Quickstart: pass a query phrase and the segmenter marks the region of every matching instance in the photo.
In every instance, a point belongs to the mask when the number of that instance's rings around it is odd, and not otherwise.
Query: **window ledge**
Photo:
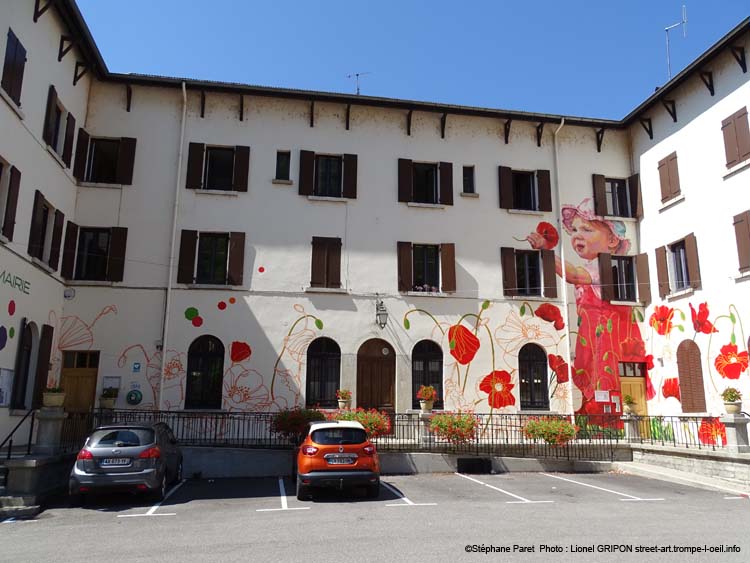
[[[68,280],[66,285],[75,286],[90,286],[97,287],[95,286],[104,287],[112,287],[114,284],[114,282],[105,280]]]
[[[740,283],[750,281],[750,271],[742,273],[740,273],[740,275],[734,278],[736,283]],[[0,238],[0,242],[4,239]]]
[[[235,287],[228,284],[210,284],[194,283],[189,284],[182,284],[186,287],[190,289],[216,289],[227,290],[228,288]]]
[[[408,207],[424,208],[435,209],[445,209],[445,205],[441,204],[421,203],[419,202],[407,202]]]
[[[693,295],[695,289],[691,288],[686,289],[671,293],[667,296],[667,300],[670,302],[687,297]]]
[[[611,305],[626,306],[643,306],[643,303],[639,301],[627,301],[617,300],[613,300],[609,302]]]
[[[605,220],[614,221],[618,221],[634,223],[634,224],[638,222],[638,219],[633,217],[628,217],[609,215],[605,215],[604,218]]]
[[[433,297],[442,298],[451,297],[452,295],[451,293],[437,292],[430,292],[408,291],[403,293],[408,296],[423,297]]]
[[[459,194],[461,197],[470,198],[479,198],[479,194],[478,193],[470,192],[462,192]]]
[[[514,301],[548,301],[550,302],[558,300],[556,299],[549,298],[542,295],[517,295],[513,296],[505,296]]]
[[[538,216],[544,216],[546,212],[533,210],[511,209],[506,209],[507,212],[513,214],[525,215]]]
[[[46,271],[50,273],[54,273],[55,271],[46,263],[34,256],[31,256],[31,262]]]
[[[339,288],[317,287],[306,287],[304,291],[308,293],[319,293],[342,294],[347,294],[349,293],[348,289],[344,288]]]
[[[193,190],[195,194],[199,195],[212,196],[221,196],[238,197],[239,192],[232,190],[224,190],[202,189]]]
[[[280,185],[286,185],[288,186],[293,185],[293,181],[291,180],[277,179],[275,178],[271,180],[272,185],[273,184]]]
[[[308,200],[313,201],[330,202],[337,203],[347,203],[348,199],[341,197],[336,197],[320,196],[310,195],[307,196]]]
[[[124,186],[121,184],[100,183],[92,182],[82,182],[78,181],[78,186],[82,187],[93,188],[117,189],[120,189]]]
[[[49,145],[46,145],[46,148],[49,153],[60,166],[61,166],[65,171],[68,167],[59,154],[55,151],[53,147]]]
[[[4,89],[0,88],[0,97],[5,101],[21,120],[25,120],[25,115],[20,106],[15,103],[5,91]]]
[[[666,201],[659,210],[660,214],[685,200],[685,196],[682,193],[674,198]]]
[[[750,159],[746,159],[730,168],[727,171],[723,176],[723,179],[726,180],[732,177],[740,172],[750,168]]]

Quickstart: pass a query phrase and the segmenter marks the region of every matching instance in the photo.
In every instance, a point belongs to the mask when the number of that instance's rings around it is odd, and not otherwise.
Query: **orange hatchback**
[[[368,439],[365,430],[359,422],[349,421],[332,421],[328,422],[314,422],[310,424],[308,433],[301,445],[297,457],[297,499],[303,500],[310,496],[311,487],[327,487],[341,490],[348,487],[366,486],[368,498],[375,498],[379,497],[380,475],[380,466],[375,447]]]

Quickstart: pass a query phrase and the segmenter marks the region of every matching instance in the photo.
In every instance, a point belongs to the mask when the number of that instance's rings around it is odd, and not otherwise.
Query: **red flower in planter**
[[[247,359],[251,356],[251,349],[248,344],[244,342],[235,341],[231,343],[230,356],[232,363],[239,363]]]
[[[649,325],[656,330],[659,335],[666,335],[670,333],[672,329],[672,320],[674,313],[674,309],[666,306],[656,306],[649,320]]]
[[[748,351],[738,352],[737,345],[729,343],[721,348],[721,353],[715,358],[715,367],[721,376],[728,379],[738,379],[741,373],[745,371],[748,367]]]
[[[700,304],[697,313],[692,304],[689,304],[693,325],[696,332],[707,334],[718,332],[712,323],[708,319],[709,313],[707,303]]]
[[[679,382],[678,378],[669,378],[665,379],[663,384],[662,391],[662,395],[666,398],[673,397],[677,399],[678,401],[681,400]]]
[[[515,399],[511,391],[516,384],[511,383],[511,376],[507,371],[501,370],[495,370],[486,376],[480,383],[479,388],[488,394],[488,403],[493,408],[499,408],[515,404]]]
[[[544,238],[544,242],[543,249],[550,250],[556,247],[559,241],[559,236],[558,232],[554,226],[547,222],[540,222],[537,227],[536,232]]]
[[[449,340],[451,347],[450,353],[460,364],[465,365],[472,361],[480,345],[479,339],[468,329],[462,325],[454,325],[449,328],[448,333]]]
[[[542,303],[536,310],[534,315],[546,321],[554,323],[554,328],[557,330],[562,330],[565,326],[561,313],[558,307],[549,303]]]
[[[718,438],[721,438],[721,444],[726,444],[726,427],[721,421],[715,418],[707,418],[702,421],[698,431],[699,440],[702,444],[713,445],[717,445]]]
[[[570,369],[568,364],[560,355],[549,354],[548,359],[550,369],[556,374],[558,383],[565,383],[569,381],[570,373]]]

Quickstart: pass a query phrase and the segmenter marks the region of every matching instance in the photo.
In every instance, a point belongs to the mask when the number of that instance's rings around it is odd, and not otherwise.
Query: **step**
[[[26,519],[31,519],[40,513],[41,509],[40,505],[34,505],[30,506],[0,507],[0,522],[2,522],[12,518],[13,519],[21,520]]]

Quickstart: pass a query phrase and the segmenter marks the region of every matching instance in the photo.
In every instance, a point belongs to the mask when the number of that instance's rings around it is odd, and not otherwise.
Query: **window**
[[[646,363],[642,362],[619,362],[619,377],[646,377],[647,370]]]
[[[671,266],[670,278],[672,281],[672,292],[688,289],[690,286],[685,244],[684,240],[669,246],[670,256],[670,268]]]
[[[340,238],[324,237],[313,237],[312,244],[311,287],[326,288],[341,288],[340,276],[341,248],[342,244]]]
[[[196,283],[201,284],[210,284],[223,285],[227,283],[227,266],[229,239],[228,233],[200,233],[198,241],[198,253],[196,271]]]
[[[63,351],[63,368],[97,368],[99,364],[99,351]]]
[[[443,243],[436,245],[415,244],[399,241],[397,245],[398,265],[398,290],[402,292],[439,292],[448,293],[456,291],[455,243]]]
[[[499,186],[500,208],[512,210],[543,211],[552,211],[550,175],[549,170],[538,170],[534,171],[522,170],[515,170],[505,166],[499,166]]]
[[[474,166],[463,166],[463,193],[468,194],[475,194],[475,185]]]
[[[513,194],[514,208],[524,210],[537,210],[537,195],[534,174],[533,172],[517,171],[513,171]]]
[[[744,273],[750,271],[750,211],[746,211],[735,216],[733,221],[735,229],[736,240],[739,264],[739,272]]]
[[[417,343],[412,350],[412,408],[416,409],[419,408],[419,401],[416,396],[421,385],[432,386],[437,390],[437,399],[434,404],[434,408],[438,409],[442,409],[444,404],[443,385],[443,352],[439,345],[432,341],[428,340],[424,340]]]
[[[357,155],[352,154],[336,155],[317,155],[313,151],[301,150],[300,155],[298,193],[304,196],[315,196],[352,199],[357,199],[357,174],[358,160]]]
[[[121,227],[104,228],[100,227],[80,227],[73,222],[68,221],[65,239],[61,271],[61,276],[65,279],[69,279],[92,281],[109,281],[118,282],[123,280],[128,229]]]
[[[35,193],[28,245],[28,251],[29,255],[46,264],[53,270],[57,269],[61,245],[64,214],[52,206],[44,197],[38,189]]]
[[[630,196],[626,179],[615,179],[605,178],[607,209],[607,215],[622,217],[633,217],[630,207]]]
[[[515,254],[516,279],[518,295],[531,296],[536,296],[541,295],[541,278],[539,254],[538,251],[524,251],[518,250]]]
[[[665,202],[676,197],[681,193],[676,153],[673,153],[658,162],[658,169],[660,178],[661,196],[662,202]]]
[[[612,280],[614,285],[613,289],[614,293],[614,300],[636,302],[635,261],[633,257],[627,256],[612,256],[611,262],[612,270]]]
[[[220,190],[232,190],[233,186],[234,148],[206,147],[206,158],[205,175],[203,185],[205,189]]]
[[[722,121],[722,129],[724,140],[726,159],[726,167],[730,168],[750,158],[750,127],[748,123],[748,116],[747,107],[741,109]]]
[[[438,203],[437,182],[437,164],[414,163],[413,168],[413,201],[420,203],[434,204]]]
[[[0,157],[0,224],[2,228],[1,232],[3,237],[9,241],[13,240],[17,206],[20,184],[21,173],[16,168]]]
[[[532,409],[549,410],[548,382],[548,369],[547,356],[544,349],[534,344],[526,344],[521,349],[518,355],[521,410]]]
[[[81,228],[79,231],[79,238],[76,265],[75,280],[97,280],[101,281],[107,279],[107,266],[109,254],[110,240],[111,233],[110,229],[94,228]]]
[[[240,232],[222,233],[199,232],[192,230],[183,230],[181,234],[177,282],[187,284],[234,285],[242,286],[243,282],[245,233]]]
[[[58,156],[60,156],[66,167],[70,166],[71,162],[75,128],[75,119],[71,113],[66,110],[59,100],[54,86],[51,85],[49,88],[43,133],[43,138],[46,143]]]
[[[413,291],[417,291],[438,292],[440,287],[439,278],[439,251],[440,247],[437,245],[422,245],[416,244],[412,246],[413,260]]]
[[[342,197],[342,160],[340,156],[332,156],[316,155],[315,168],[315,186],[314,195],[322,197],[334,197],[338,198]]]
[[[250,147],[244,146],[225,147],[219,146],[207,146],[202,143],[189,143],[188,160],[186,179],[186,188],[197,190],[201,189],[226,191],[247,192],[249,176],[249,169]]]
[[[338,344],[332,339],[323,337],[315,339],[308,347],[307,356],[306,403],[308,407],[336,408],[337,404],[336,392],[340,384],[340,376],[341,354]]]
[[[117,169],[120,140],[110,139],[92,138],[90,144],[90,151],[87,171],[85,181],[95,183],[102,183],[113,184],[117,183]]]
[[[26,61],[26,51],[12,30],[9,29],[8,32],[1,87],[15,104],[20,107],[21,103],[20,99],[25,65]]]
[[[74,175],[79,182],[101,183],[108,184],[131,185],[133,179],[134,163],[137,139],[125,137],[119,138],[91,138],[84,129],[79,128],[76,146],[75,163],[73,170]],[[66,146],[70,144],[72,153],[72,142],[73,126],[69,124],[65,127],[70,129],[70,140],[66,140]]]
[[[698,254],[697,241],[695,235],[691,233],[684,238],[668,245],[657,248],[656,253],[657,269],[660,297],[664,298],[671,293],[689,289],[699,289],[701,285],[701,279]]]
[[[290,181],[290,163],[291,155],[290,151],[277,151],[276,164],[276,168],[275,179],[277,180]]]
[[[224,356],[224,346],[218,338],[209,335],[205,335],[198,338],[191,343],[188,352],[187,378],[185,396],[185,409],[221,409]]]
[[[453,205],[453,164],[448,162],[432,163],[416,163],[409,159],[398,159],[398,202],[412,202],[426,204]]]

